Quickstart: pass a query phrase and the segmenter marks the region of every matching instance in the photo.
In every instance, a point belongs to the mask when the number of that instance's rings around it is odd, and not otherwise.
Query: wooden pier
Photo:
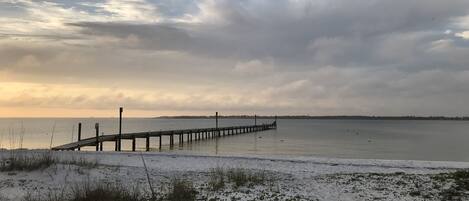
[[[136,139],[146,139],[146,151],[150,151],[150,138],[155,137],[159,137],[159,147],[161,150],[162,144],[162,137],[169,137],[169,146],[174,147],[174,137],[178,137],[178,141],[181,146],[184,142],[184,137],[188,143],[193,141],[197,141],[214,138],[247,133],[256,132],[272,129],[276,129],[277,125],[276,121],[270,124],[241,126],[223,127],[218,127],[218,117],[217,120],[217,127],[213,128],[202,128],[178,130],[155,131],[131,133],[124,133],[105,135],[99,136],[99,124],[95,124],[96,133],[96,137],[81,139],[81,124],[79,124],[79,141],[55,147],[51,150],[80,150],[81,147],[90,146],[95,146],[97,151],[103,151],[103,142],[115,142],[115,150],[121,150],[121,140],[132,140],[132,151],[136,151]]]

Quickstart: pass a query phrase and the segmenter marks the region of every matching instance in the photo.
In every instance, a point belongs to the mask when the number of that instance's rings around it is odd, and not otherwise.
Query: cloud
[[[469,40],[469,31],[464,31],[462,32],[456,33],[455,35],[464,39],[465,39]]]
[[[147,2],[144,0],[118,0],[120,1],[114,0],[108,0],[103,3],[90,4],[88,3],[84,5],[97,7],[99,12],[105,12],[110,13],[109,17],[111,21],[122,21],[144,23],[153,23],[157,22],[161,20],[156,6]]]
[[[273,66],[272,61],[263,61],[256,59],[255,60],[251,60],[246,62],[238,62],[235,66],[233,70],[235,73],[251,75],[256,75],[268,73],[273,70]]]
[[[257,0],[230,1],[218,0],[157,2],[141,0],[91,2],[83,1],[63,1],[57,2],[16,0],[0,3],[0,83],[29,83],[22,90],[42,90],[41,85],[53,85],[49,93],[37,92],[29,94],[4,90],[0,105],[16,107],[44,107],[90,109],[109,109],[121,103],[143,110],[207,111],[223,109],[235,112],[260,111],[265,113],[356,114],[398,115],[417,114],[469,114],[463,103],[469,100],[467,89],[469,58],[468,26],[469,2],[465,0],[443,1],[436,0],[422,1],[398,0],[394,1],[358,0],[279,1]]]

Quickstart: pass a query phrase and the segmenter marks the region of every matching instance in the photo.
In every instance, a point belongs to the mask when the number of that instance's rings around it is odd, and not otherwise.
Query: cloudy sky
[[[48,1],[0,0],[0,116],[115,116],[118,106],[125,106],[127,116],[142,116],[210,114],[217,110],[223,114],[249,114],[370,115],[469,115],[469,0],[286,0],[282,1],[262,0],[118,0],[96,1],[70,0]]]

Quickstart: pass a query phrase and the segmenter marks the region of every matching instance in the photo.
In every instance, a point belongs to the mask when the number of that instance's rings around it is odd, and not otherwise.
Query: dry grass
[[[227,171],[227,176],[229,181],[234,183],[234,187],[237,188],[248,185],[257,185],[264,184],[267,180],[267,176],[265,172],[265,171],[258,172],[254,172],[247,169],[239,168],[232,168]]]
[[[213,168],[210,170],[209,179],[208,183],[210,190],[214,191],[218,191],[224,188],[225,188],[225,172],[223,168],[217,167],[218,168]]]
[[[189,181],[177,178],[173,178],[171,182],[171,187],[169,192],[164,196],[162,200],[169,201],[192,201],[196,200],[197,190],[193,187],[193,183]]]
[[[267,183],[272,185],[275,183],[276,179],[265,171],[255,171],[247,169],[239,168],[232,168],[226,169],[218,167],[210,170],[209,175],[209,180],[208,185],[211,191],[218,191],[224,189],[227,185],[231,185],[235,188],[246,186],[251,187],[255,185],[262,185]]]
[[[119,184],[106,184],[98,181],[92,182],[88,181],[85,182],[75,183],[72,188],[68,191],[65,188],[61,191],[51,191],[45,194],[36,194],[30,193],[26,195],[23,201],[156,201],[153,200],[140,190],[140,188],[136,187],[129,189]]]
[[[0,171],[31,171],[40,169],[44,169],[52,165],[53,164],[57,163],[57,161],[50,153],[30,154],[16,153],[12,153],[10,157],[6,159],[3,160],[3,164],[0,167]]]
[[[96,168],[99,164],[97,160],[89,160],[82,158],[78,158],[74,157],[63,160],[59,160],[58,158],[53,156],[53,152],[41,152],[37,153],[23,152],[11,152],[9,157],[0,159],[0,171],[28,171],[41,170],[49,167],[56,164],[76,165],[77,166],[89,168]]]
[[[147,199],[145,195],[140,191],[138,187],[136,187],[130,190],[120,185],[116,184],[92,184],[94,185],[88,183],[83,185],[76,185],[72,190],[72,195],[70,201],[146,201]]]

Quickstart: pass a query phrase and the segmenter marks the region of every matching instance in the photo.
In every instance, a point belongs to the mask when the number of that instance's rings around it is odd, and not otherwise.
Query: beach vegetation
[[[210,169],[208,185],[211,191],[218,191],[224,188],[225,188],[225,178],[226,174],[223,168],[219,167],[215,168]]]
[[[434,179],[439,181],[443,183],[451,183],[451,187],[443,189],[440,193],[442,200],[465,200],[469,199],[469,194],[466,192],[469,192],[469,170],[459,170],[454,172],[448,173],[442,173],[436,176],[435,177]]]
[[[239,188],[240,187],[250,185],[248,186],[259,185],[264,184],[267,180],[267,176],[265,172],[266,171],[259,171],[261,172],[255,171],[256,172],[247,169],[239,168],[232,168],[227,171],[227,176],[229,181],[233,183],[235,188]]]
[[[170,185],[170,189],[163,198],[164,201],[192,201],[196,200],[196,196],[198,192],[196,190],[194,187],[193,183],[191,181],[178,178],[173,178]]]
[[[263,185],[267,183],[273,187],[276,179],[268,174],[265,170],[259,171],[254,171],[249,169],[239,168],[232,168],[226,169],[219,167],[210,170],[209,175],[209,180],[208,185],[210,190],[214,191],[218,191],[224,189],[227,185],[231,185],[235,188],[239,188],[245,186],[251,187],[257,185]]]
[[[11,151],[8,157],[0,158],[0,171],[6,172],[7,171],[30,171],[41,170],[57,164],[71,165],[75,165],[80,167],[84,167],[90,169],[95,168],[99,165],[98,160],[90,160],[85,158],[77,157],[72,157],[64,159],[60,159],[54,156],[52,152],[48,151],[40,152],[16,151]]]
[[[150,198],[137,187],[128,189],[120,184],[113,184],[98,182],[91,182],[90,180],[86,180],[88,181],[75,183],[71,189],[72,190],[66,191],[63,189],[60,191],[51,191],[45,194],[33,193],[29,193],[24,197],[23,201],[155,201],[151,198]]]
[[[10,157],[2,159],[0,165],[0,171],[31,171],[40,169],[44,169],[48,167],[57,162],[57,160],[50,153],[28,154],[21,153],[17,153],[11,152]]]

